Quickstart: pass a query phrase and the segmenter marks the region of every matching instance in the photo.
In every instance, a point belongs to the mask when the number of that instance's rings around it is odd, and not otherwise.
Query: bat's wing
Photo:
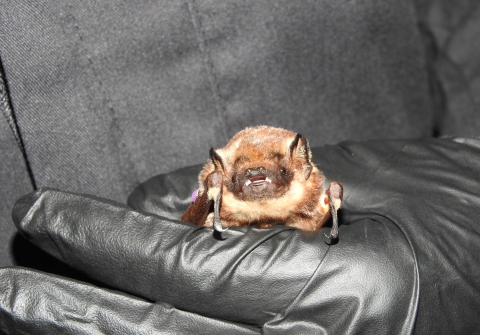
[[[205,190],[202,194],[198,194],[194,202],[189,206],[187,210],[183,215],[181,219],[185,222],[189,222],[201,226],[205,224],[205,221],[208,214],[213,211],[213,200],[208,200],[208,192]]]
[[[220,208],[222,197],[223,174],[219,171],[214,171],[208,175],[204,183],[204,188],[202,193],[198,195],[194,203],[190,205],[184,215],[182,216],[182,220],[186,222],[190,222],[200,226],[205,224],[205,221],[209,213],[213,211],[214,214],[213,225],[214,230],[220,233],[226,230],[222,228],[220,217]]]
[[[329,236],[326,236],[331,239],[338,239],[338,223],[337,210],[341,207],[341,203],[343,199],[343,189],[342,185],[338,182],[334,180],[332,180],[326,193],[328,197],[330,206],[330,210],[332,219],[332,228]]]

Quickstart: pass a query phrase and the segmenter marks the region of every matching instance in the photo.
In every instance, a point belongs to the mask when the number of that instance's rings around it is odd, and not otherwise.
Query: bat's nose
[[[245,177],[249,178],[261,175],[266,175],[267,170],[263,167],[258,167],[254,168],[250,168],[246,169],[245,173]]]

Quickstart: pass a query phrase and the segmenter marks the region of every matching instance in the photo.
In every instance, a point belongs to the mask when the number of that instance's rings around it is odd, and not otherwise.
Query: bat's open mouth
[[[246,183],[245,181],[245,186],[250,186],[248,185],[257,186],[262,185],[265,183],[272,183],[272,180],[269,178],[265,176],[256,176],[258,177],[254,177],[247,179]]]

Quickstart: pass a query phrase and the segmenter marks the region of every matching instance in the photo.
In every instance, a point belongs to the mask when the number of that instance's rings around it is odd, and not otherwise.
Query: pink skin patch
[[[198,195],[198,193],[199,189],[195,189],[197,190],[194,190],[191,196],[192,202],[195,202]]]

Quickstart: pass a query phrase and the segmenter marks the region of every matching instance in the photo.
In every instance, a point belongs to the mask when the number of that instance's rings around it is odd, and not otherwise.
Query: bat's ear
[[[299,160],[303,161],[303,165],[304,175],[305,179],[308,179],[313,168],[311,161],[311,156],[312,158],[311,151],[309,145],[308,140],[300,134],[297,134],[293,141],[291,143],[289,147],[289,155],[292,160]]]
[[[297,158],[303,159],[308,163],[312,162],[311,161],[311,153],[308,141],[305,137],[298,133],[291,143],[289,147],[289,154],[292,159]]]
[[[223,160],[221,156],[215,151],[213,147],[210,150],[210,157],[214,165],[216,170],[218,170],[225,171],[224,167],[225,168]]]

